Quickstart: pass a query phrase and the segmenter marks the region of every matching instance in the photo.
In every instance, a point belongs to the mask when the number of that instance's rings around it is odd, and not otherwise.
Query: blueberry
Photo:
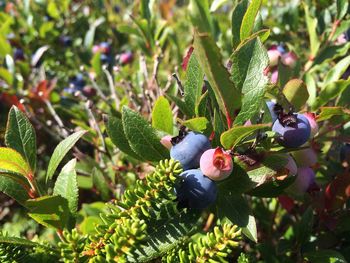
[[[311,132],[311,128],[309,122],[306,117],[301,114],[291,115],[286,115],[283,119],[279,119],[275,121],[273,125],[272,130],[280,135],[277,140],[281,145],[287,148],[291,148],[298,147],[306,143],[310,136]]]
[[[350,40],[350,27],[348,30],[344,32],[345,39],[349,42]]]
[[[110,64],[111,62],[111,57],[105,54],[101,54],[100,57],[101,62],[104,64]]]
[[[188,170],[179,175],[184,179],[176,189],[177,196],[180,206],[183,207],[198,209],[203,209],[207,207],[211,204],[215,202],[217,195],[217,190],[216,183],[207,177],[203,175],[200,169],[194,169]]]
[[[274,107],[276,104],[275,102],[271,101],[267,101],[266,103],[270,113],[272,119],[272,123],[273,123],[277,120],[277,116],[275,112],[274,111]]]
[[[25,59],[23,50],[20,48],[16,48],[14,52],[13,58],[15,59],[13,60],[23,60]]]
[[[210,141],[205,135],[198,133],[193,132],[189,132],[181,141],[176,144],[171,148],[170,153],[171,158],[178,160],[181,164],[184,170],[186,170],[194,168],[198,168],[201,156],[205,151],[211,148]]]
[[[65,47],[71,46],[72,44],[72,40],[70,36],[62,35],[60,38],[60,43]]]
[[[347,143],[343,145],[340,150],[340,158],[341,162],[350,162],[350,144],[348,143]]]
[[[296,179],[285,191],[289,194],[293,196],[300,196],[304,194],[315,181],[315,175],[314,171],[310,168],[306,167],[302,168],[298,168],[297,177]]]
[[[107,42],[101,42],[99,45],[99,47],[102,53],[104,54],[108,54],[111,50],[110,44]]]
[[[125,65],[131,63],[133,59],[133,53],[129,51],[125,52],[121,54],[120,55],[120,64]]]
[[[85,86],[85,81],[83,75],[79,73],[80,74],[78,74],[71,79],[70,84],[74,86],[75,89],[80,90]]]

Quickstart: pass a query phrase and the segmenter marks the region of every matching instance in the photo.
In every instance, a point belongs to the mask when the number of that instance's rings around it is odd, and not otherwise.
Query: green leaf
[[[60,13],[56,4],[56,1],[55,0],[51,0],[50,2],[49,0],[49,3],[47,7],[47,13],[53,18],[58,19],[60,17]]]
[[[207,0],[190,0],[190,3],[188,7],[190,12],[190,16],[192,23],[196,28],[199,32],[203,33],[205,32],[207,33],[212,32],[211,19],[209,11],[209,5]]]
[[[86,132],[87,131],[78,131],[68,137],[59,143],[56,147],[50,159],[47,171],[46,178],[46,182],[51,179],[55,172],[58,166],[62,160],[69,151],[76,143]]]
[[[19,110],[16,106],[12,106],[9,113],[8,118],[5,136],[5,144],[10,148],[14,149],[22,155],[30,166],[34,173],[36,169],[36,148],[37,150],[36,141],[36,136],[35,131],[33,127],[24,113]]]
[[[200,66],[196,57],[193,53],[189,60],[186,72],[186,79],[184,85],[184,99],[187,106],[190,110],[192,114],[187,117],[191,117],[195,116],[195,112],[196,106],[199,102],[202,94],[203,79],[204,75],[203,71]]]
[[[312,65],[313,67],[321,65],[323,63],[328,63],[336,58],[344,56],[348,51],[350,48],[350,43],[347,43],[343,45],[333,46],[329,46],[322,50],[315,58]]]
[[[210,12],[214,12],[221,7],[224,3],[228,1],[229,0],[214,0],[211,5],[210,8]]]
[[[304,213],[302,216],[301,220],[297,226],[296,233],[296,239],[299,244],[303,244],[307,242],[309,239],[311,234],[314,221],[313,210],[310,206]]]
[[[105,22],[105,18],[104,17],[100,17],[91,24],[89,29],[86,34],[84,40],[84,46],[88,49],[90,49],[92,47],[94,40],[96,28],[100,25]]]
[[[241,27],[243,18],[246,12],[248,6],[248,2],[247,0],[243,0],[238,2],[233,11],[232,16],[231,29],[232,27],[232,43],[235,50],[239,44],[241,43],[240,33]]]
[[[258,239],[257,238],[257,229],[256,224],[255,217],[249,214],[248,221],[247,225],[243,228],[242,229],[242,233],[246,236],[251,240],[257,243]]]
[[[346,89],[350,86],[350,79],[346,80],[340,80],[332,82],[325,86],[321,91],[312,106],[313,111],[318,109],[318,108],[327,104],[330,100],[335,98],[341,94]]]
[[[348,56],[347,56],[341,60],[334,66],[329,70],[324,80],[324,85],[326,85],[332,83],[332,82],[340,79],[342,75],[350,65],[350,57]]]
[[[107,201],[110,199],[110,189],[106,180],[101,171],[95,168],[93,168],[92,173],[92,178],[93,184],[101,195],[102,200]]]
[[[299,110],[302,106],[304,106],[309,97],[309,94],[307,88],[305,84],[302,80],[296,79],[289,80],[283,89],[283,93],[287,99],[295,108],[295,110]]]
[[[143,160],[143,158],[136,154],[131,148],[124,132],[123,124],[121,119],[111,116],[110,115],[106,124],[106,128],[108,135],[115,146],[117,147],[123,152],[138,160]]]
[[[309,261],[307,262],[318,263],[344,263],[348,262],[341,253],[340,253],[337,251],[328,249],[326,250],[320,250],[309,252],[304,253],[303,255],[305,260]]]
[[[188,106],[184,101],[177,97],[169,94],[165,95],[178,106],[180,110],[183,114],[188,116],[192,116],[192,113]]]
[[[317,27],[318,22],[317,19],[312,17],[309,11],[309,6],[305,3],[303,3],[303,8],[304,6],[306,24],[309,36],[310,46],[311,52],[311,56],[313,56],[314,57],[317,53],[321,44],[318,38]]]
[[[181,125],[183,125],[187,127],[191,130],[201,132],[205,131],[209,122],[206,117],[196,117],[198,118],[189,119],[184,121],[180,121]]]
[[[262,1],[260,0],[252,0],[249,5],[243,17],[242,22],[240,29],[240,37],[241,41],[242,41],[250,36],[253,30],[256,17],[261,6]]]
[[[347,0],[338,0],[336,1],[337,7],[337,19],[340,20],[347,14],[348,9],[349,5],[349,1]]]
[[[29,216],[39,223],[47,227],[58,229],[62,230],[68,223],[69,214],[68,201],[64,198],[60,196],[44,196],[39,198],[27,200],[25,204],[30,211]]]
[[[4,68],[0,67],[0,78],[4,80],[7,84],[12,85],[13,83],[13,76],[9,71]]]
[[[20,174],[24,177],[28,176],[32,176],[33,174],[28,164],[24,159],[20,153],[19,153],[15,150],[10,148],[0,147],[0,169],[1,169],[14,172]]]
[[[11,46],[5,38],[1,34],[0,37],[0,57],[4,57],[8,54],[11,54],[12,51]]]
[[[167,251],[179,245],[187,235],[189,235],[196,225],[200,217],[200,213],[196,211],[188,210],[184,210],[177,215],[171,217],[166,219],[160,220],[154,220],[149,223],[147,230],[147,239],[145,244],[143,248],[136,250],[133,254],[137,255],[128,257],[128,262],[147,262],[158,257],[162,255]]]
[[[216,203],[217,215],[222,219],[228,219],[231,223],[236,225],[242,228],[242,232],[250,239],[255,242],[257,242],[257,231],[254,217],[252,215],[249,206],[247,202],[241,195],[237,195],[232,192],[228,192],[219,191]]]
[[[232,62],[231,71],[233,81],[238,88],[242,89],[243,97],[241,110],[235,120],[235,124],[242,124],[256,114],[257,114],[260,109],[263,98],[265,93],[266,85],[268,82],[268,78],[264,75],[264,71],[269,64],[267,53],[264,47],[259,39],[253,39],[247,43],[238,50],[237,49],[230,58]]]
[[[102,53],[98,52],[94,54],[91,60],[91,64],[97,76],[100,76],[102,73],[101,58],[101,54]]]
[[[226,116],[231,117],[234,115],[235,110],[239,109],[241,105],[241,95],[240,91],[230,80],[228,72],[222,63],[222,58],[220,52],[213,39],[206,34],[200,34],[197,32],[195,32],[194,39],[194,51],[199,62],[210,84],[210,86],[215,94],[218,103],[221,110]]]
[[[220,139],[221,143],[225,149],[230,149],[234,147],[241,141],[248,136],[254,132],[260,129],[264,129],[269,127],[272,125],[268,124],[254,124],[256,125],[244,126],[236,126],[225,132],[221,134],[221,135]]]
[[[139,114],[124,106],[122,110],[122,119],[124,131],[127,138],[130,146],[137,154],[150,161],[158,161],[169,157],[169,153],[167,149],[161,144],[159,139],[156,135],[155,131],[144,118],[139,115]]]
[[[345,114],[350,115],[350,110],[346,109],[342,107],[321,107],[320,110],[321,111],[319,115],[317,117],[317,122],[319,122],[330,119],[331,118],[334,116],[344,115]]]
[[[173,134],[173,116],[170,105],[167,99],[166,99],[162,96],[160,96],[156,101],[153,108],[152,113],[152,126],[157,129],[165,132],[171,135]]]
[[[6,177],[1,177],[0,180],[0,191],[4,193],[15,200],[19,203],[24,206],[25,205],[25,201],[29,199],[30,198],[26,190],[17,182],[10,178]]]
[[[68,206],[70,211],[73,215],[76,214],[78,206],[78,200],[79,194],[77,180],[77,176],[75,168],[76,164],[76,159],[73,159],[67,163],[62,169],[56,180],[53,192],[54,195],[59,195],[65,198],[68,202]]]

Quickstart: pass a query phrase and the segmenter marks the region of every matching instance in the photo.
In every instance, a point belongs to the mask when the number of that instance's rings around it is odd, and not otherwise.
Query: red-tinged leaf
[[[56,84],[56,82],[55,80],[51,81],[43,80],[41,82],[31,90],[29,96],[34,99],[36,99],[42,101],[46,101],[50,99],[50,95]]]
[[[182,68],[185,72],[186,71],[189,60],[192,54],[194,49],[192,45],[188,50],[184,58],[183,57]]]
[[[0,102],[2,102],[6,104],[11,107],[12,106],[14,105],[15,106],[23,112],[25,112],[25,109],[23,104],[21,103],[16,95],[12,95],[5,92],[0,95]]]
[[[289,214],[293,208],[295,204],[294,205],[294,200],[291,198],[285,195],[280,195],[279,197],[278,195],[278,200],[282,207],[288,211]]]

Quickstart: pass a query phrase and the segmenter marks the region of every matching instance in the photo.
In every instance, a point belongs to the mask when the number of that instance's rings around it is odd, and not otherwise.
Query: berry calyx
[[[200,160],[200,168],[204,175],[215,181],[218,181],[226,179],[232,172],[233,168],[233,165],[232,156],[228,153],[222,150],[222,148],[218,147],[215,149],[210,149],[204,152],[201,157]]]
[[[301,114],[289,113],[285,113],[277,107],[275,105],[275,111],[278,116],[278,118],[273,125],[272,130],[280,135],[277,139],[278,143],[284,147],[291,148],[298,147],[306,143],[310,136],[311,132],[311,128],[309,122],[305,116]]]

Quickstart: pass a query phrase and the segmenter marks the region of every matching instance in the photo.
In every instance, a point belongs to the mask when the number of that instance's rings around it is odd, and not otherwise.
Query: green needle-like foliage
[[[202,263],[209,262],[213,263],[218,262],[230,262],[226,259],[232,251],[232,248],[237,247],[239,243],[236,241],[240,238],[241,230],[238,229],[236,225],[226,223],[221,226],[215,226],[213,231],[207,233],[205,236],[201,237],[194,241],[192,240],[185,244],[188,245],[178,249],[176,248],[170,251],[167,255],[163,257],[163,261],[169,263],[188,263],[193,262]]]
[[[63,234],[64,237],[67,242],[61,242],[58,244],[61,252],[61,258],[62,258],[64,262],[68,263],[69,262],[83,262],[87,260],[87,256],[86,256],[82,253],[88,238],[87,237],[86,235],[80,235],[75,228],[74,228],[70,234],[68,231],[64,231]]]
[[[44,262],[51,263],[58,262],[59,256],[56,250],[48,246],[33,242],[29,241],[25,239],[4,236],[0,235],[0,263],[11,263],[15,262],[18,263],[26,263],[37,262],[39,263]]]

